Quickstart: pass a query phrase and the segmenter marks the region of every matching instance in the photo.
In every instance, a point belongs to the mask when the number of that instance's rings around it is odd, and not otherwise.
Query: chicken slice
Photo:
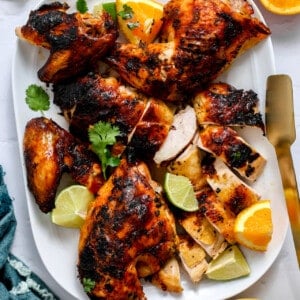
[[[198,146],[202,149],[211,153],[222,160],[225,163],[236,171],[243,177],[253,182],[259,177],[266,163],[266,159],[261,154],[238,135],[237,132],[229,127],[221,126],[209,125],[199,132]]]
[[[221,83],[212,83],[204,90],[196,94],[193,100],[193,105],[196,113],[198,124],[203,125],[212,124],[226,126],[242,126],[240,125],[255,126],[260,128],[264,131],[264,125],[262,120],[262,116],[259,111],[258,104],[259,101],[256,93],[251,90],[245,91],[241,89],[237,89],[229,84],[219,82]]]
[[[174,174],[184,176],[190,179],[195,191],[200,189],[207,184],[206,179],[202,172],[201,161],[204,154],[195,144],[191,144],[184,150],[185,151],[181,154],[167,166],[167,171]]]
[[[43,47],[50,50],[50,54],[46,62],[37,73],[40,80],[49,83],[61,82],[82,72],[95,65],[99,58],[103,57],[113,45],[117,37],[117,33],[116,26],[111,17],[108,13],[104,12],[98,18],[88,13],[81,14],[77,12],[68,14],[66,12],[69,8],[68,4],[57,2],[52,2],[54,3],[41,5],[37,10],[31,11],[27,23],[20,27],[16,28],[16,33],[18,37],[34,45]]]
[[[80,231],[78,272],[82,283],[87,279],[94,281],[95,285],[88,294],[91,298],[104,299],[146,299],[138,276],[148,276],[160,270],[175,253],[177,245],[177,239],[174,218],[161,195],[155,189],[148,168],[144,163],[129,161],[122,159],[120,164],[115,170],[108,180],[101,188],[96,199],[91,205],[87,215],[86,221]]]
[[[195,283],[199,282],[202,278],[207,268],[208,264],[206,258],[206,254],[202,247],[197,243],[193,239],[187,235],[180,235],[179,237],[178,254],[180,258],[184,268],[193,282]]]
[[[77,143],[74,137],[68,132],[62,128],[53,121],[44,117],[31,119],[26,125],[23,141],[24,157],[27,174],[27,181],[29,189],[32,193],[41,211],[46,213],[50,211],[54,208],[55,195],[63,172],[69,172],[75,181],[88,187],[94,193],[96,193],[104,181],[100,164],[92,152],[88,150],[85,145]]]
[[[230,66],[236,57],[266,38],[270,35],[270,30],[261,22],[253,16],[253,9],[247,1],[239,0],[232,1],[218,0],[171,0],[164,7],[164,23],[161,33],[161,42],[146,45],[117,44],[107,58],[108,63],[118,71],[121,77],[133,86],[147,94],[155,96],[167,101],[188,101],[191,94],[202,89],[209,83],[215,79],[226,69]]]
[[[164,162],[169,161],[175,158],[178,154],[182,152],[192,140],[196,133],[197,129],[197,124],[195,112],[193,108],[188,105],[183,109],[178,112],[174,117],[170,130],[166,138],[161,146],[155,154],[153,159],[155,163],[159,165]]]
[[[151,277],[151,283],[161,288],[162,290],[172,292],[178,293],[182,292],[183,289],[181,284],[180,275],[180,271],[179,264],[176,258],[172,257],[160,270]]]
[[[179,221],[181,225],[190,236],[201,246],[210,257],[215,257],[219,255],[226,247],[227,243],[225,241],[223,236],[211,225],[200,210],[199,211],[190,213],[185,213],[180,216]]]
[[[208,166],[206,174],[208,183],[212,189],[216,194],[219,200],[224,206],[225,210],[232,212],[236,216],[244,209],[258,201],[260,199],[260,195],[250,186],[248,185],[236,176],[220,159],[217,158],[213,160],[212,166]],[[205,165],[206,161],[202,163]]]
[[[224,204],[219,200],[215,192],[209,187],[206,187],[199,191],[198,191],[196,195],[199,203],[199,213],[201,217],[205,216],[206,219],[220,235],[223,239],[224,237],[228,243],[233,244],[237,241],[236,240],[234,234],[234,226],[236,215],[231,211],[225,208]],[[220,248],[217,254],[222,252],[226,248],[227,244],[225,241]]]

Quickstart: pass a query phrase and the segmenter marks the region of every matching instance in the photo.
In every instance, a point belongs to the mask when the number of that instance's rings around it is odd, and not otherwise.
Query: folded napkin
[[[17,223],[14,214],[12,202],[3,179],[4,174],[2,166],[0,164],[0,300],[13,300],[17,299],[26,300],[46,299],[47,300],[58,299],[40,278],[35,274],[21,261],[16,257],[10,253],[10,249],[14,236]]]

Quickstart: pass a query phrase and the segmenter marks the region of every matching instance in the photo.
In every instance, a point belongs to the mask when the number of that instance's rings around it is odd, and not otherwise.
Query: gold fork
[[[282,75],[270,75],[267,80],[266,103],[266,133],[269,140],[275,148],[279,165],[286,201],[292,231],[299,265],[300,265],[300,206],[298,189],[291,153],[291,146],[294,142],[296,138],[296,134],[294,118],[293,96],[292,79],[287,75],[280,74]]]

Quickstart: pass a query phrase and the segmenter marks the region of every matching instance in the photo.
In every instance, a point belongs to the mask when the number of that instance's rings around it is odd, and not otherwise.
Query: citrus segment
[[[146,44],[150,43],[156,38],[159,31],[162,25],[163,9],[163,5],[160,3],[153,0],[116,0],[116,8],[118,23],[121,30],[124,35],[130,42],[134,44],[139,44],[141,40]]]
[[[276,14],[287,15],[291,15],[300,13],[300,0],[260,0],[264,7],[271,12],[275,13]]]
[[[250,273],[250,269],[248,264],[244,256],[240,250],[236,245],[233,245],[220,254],[216,259],[212,260],[209,264],[206,272],[206,276],[211,279],[216,280],[229,280],[249,275]]]
[[[237,242],[251,249],[261,251],[265,251],[272,237],[273,227],[271,209],[269,200],[261,200],[240,212],[235,221],[234,231]]]
[[[85,186],[77,185],[72,185],[62,190],[57,196],[55,202],[55,207],[51,213],[51,219],[54,224],[66,227],[75,228],[79,228],[83,225],[90,202],[94,200],[94,196]]]
[[[164,186],[165,191],[167,195],[169,201],[175,206],[185,211],[196,211],[199,207],[191,181],[185,176],[177,175],[169,173],[166,173],[165,177]]]

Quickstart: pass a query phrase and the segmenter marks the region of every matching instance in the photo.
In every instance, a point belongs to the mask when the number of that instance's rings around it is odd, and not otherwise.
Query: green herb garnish
[[[124,20],[131,19],[133,17],[134,13],[133,9],[129,6],[126,4],[123,5],[123,10],[118,13],[119,16]]]
[[[26,96],[25,100],[29,107],[31,109],[35,111],[45,111],[49,109],[50,107],[49,95],[47,93],[42,87],[35,84],[30,84],[26,90]]]
[[[108,146],[113,146],[116,142],[116,137],[120,135],[120,131],[118,127],[106,122],[99,121],[89,128],[88,132],[89,138],[91,145],[92,150],[97,154],[101,162],[102,169],[104,178],[106,179],[106,170],[108,166],[114,167],[119,165],[120,161],[119,157],[112,156]]]
[[[128,21],[127,26],[130,30],[132,30],[139,27],[139,22],[129,22]]]
[[[86,13],[88,10],[88,8],[86,0],[77,0],[76,3],[76,8],[78,12],[82,13]]]
[[[115,2],[110,2],[108,3],[103,3],[102,5],[104,10],[109,13],[113,20],[116,21],[117,19],[116,9],[116,5]]]
[[[91,291],[95,286],[96,282],[95,281],[90,279],[91,278],[83,278],[83,283],[84,291],[87,293],[91,292]]]

